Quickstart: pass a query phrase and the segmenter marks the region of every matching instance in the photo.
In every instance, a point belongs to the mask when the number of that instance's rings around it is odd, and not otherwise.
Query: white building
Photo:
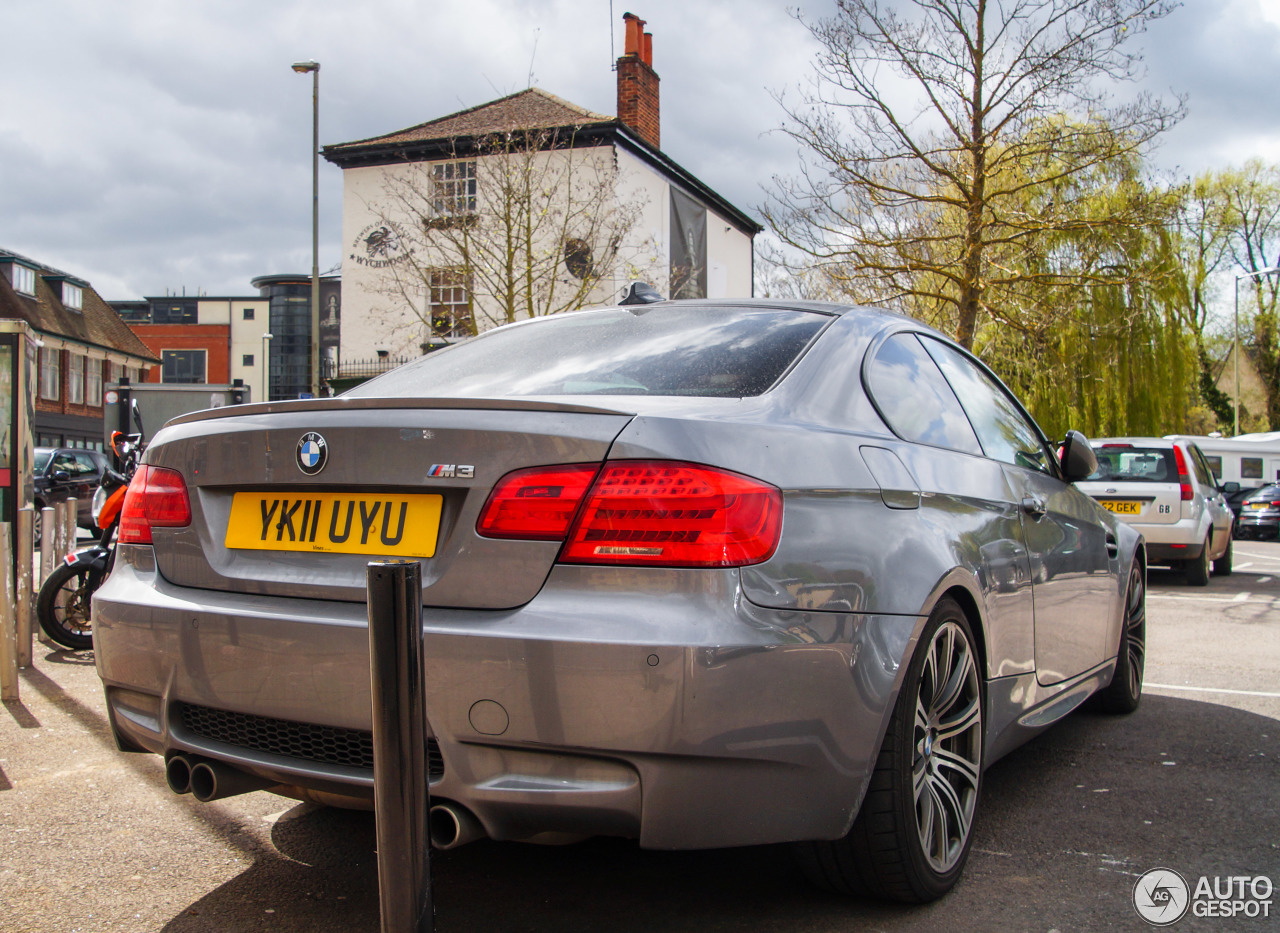
[[[639,19],[627,13],[627,42],[617,68],[619,117],[596,114],[535,88],[380,137],[324,147],[324,157],[344,169],[341,370],[381,357],[391,361],[419,355],[433,340],[487,329],[508,320],[616,301],[627,281],[641,278],[671,297],[744,298],[752,294],[754,236],[762,227],[660,151],[658,77],[652,68],[652,39]],[[538,264],[543,283],[516,296],[510,273],[503,279],[502,256],[490,255],[506,206],[513,161],[556,191],[528,215],[560,219],[528,238],[527,268]]]

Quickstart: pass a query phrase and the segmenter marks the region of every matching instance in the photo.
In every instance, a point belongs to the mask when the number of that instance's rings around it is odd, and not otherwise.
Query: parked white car
[[[1231,574],[1233,513],[1203,453],[1195,443],[1185,439],[1137,438],[1111,438],[1092,441],[1098,461],[1098,470],[1076,486],[1144,535],[1150,564],[1180,567],[1191,585],[1206,586],[1211,575]]]

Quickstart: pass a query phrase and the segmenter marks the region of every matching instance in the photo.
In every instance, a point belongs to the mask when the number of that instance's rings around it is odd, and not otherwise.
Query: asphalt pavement
[[[951,894],[930,906],[909,908],[837,897],[810,888],[782,846],[672,853],[642,851],[631,841],[603,839],[556,848],[483,841],[432,856],[437,930],[446,933],[513,931],[1001,931],[1151,930],[1132,906],[1135,882],[1151,868],[1172,868],[1187,878],[1263,877],[1280,884],[1280,543],[1237,542],[1237,572],[1202,589],[1187,586],[1178,574],[1154,570],[1150,580],[1148,688],[1140,710],[1129,718],[1076,713],[988,770],[973,851],[963,880]],[[344,931],[379,931],[373,815],[304,805],[260,791],[206,805],[167,791],[159,757],[117,753],[108,733],[92,652],[57,652],[38,644],[35,665],[21,674],[22,699],[0,709],[0,931],[179,931]],[[1266,919],[1185,916],[1173,930],[1278,930],[1279,890]]]

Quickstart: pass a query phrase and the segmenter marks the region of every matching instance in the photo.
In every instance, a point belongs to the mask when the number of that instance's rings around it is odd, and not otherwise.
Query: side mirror
[[[1219,485],[1219,491],[1227,495],[1233,495],[1239,492],[1241,487],[1239,483],[1232,481],[1230,481]]]
[[[1067,432],[1059,451],[1060,463],[1066,480],[1073,483],[1082,480],[1097,471],[1098,465],[1096,456],[1087,438],[1078,431],[1072,430]]]

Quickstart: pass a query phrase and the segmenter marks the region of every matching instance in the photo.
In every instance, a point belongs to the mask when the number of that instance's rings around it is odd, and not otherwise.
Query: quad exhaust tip
[[[170,753],[166,758],[165,775],[167,784],[174,793],[181,795],[190,793],[200,802],[209,802],[274,786],[275,782],[267,780],[215,761],[182,753]]]
[[[429,812],[429,836],[432,847],[439,850],[449,850],[485,837],[487,833],[472,812],[451,803],[443,803],[432,806]]]
[[[166,783],[172,792],[179,795],[183,795],[191,792],[191,780],[192,764],[188,756],[181,754],[171,754],[166,759],[165,772]]]

